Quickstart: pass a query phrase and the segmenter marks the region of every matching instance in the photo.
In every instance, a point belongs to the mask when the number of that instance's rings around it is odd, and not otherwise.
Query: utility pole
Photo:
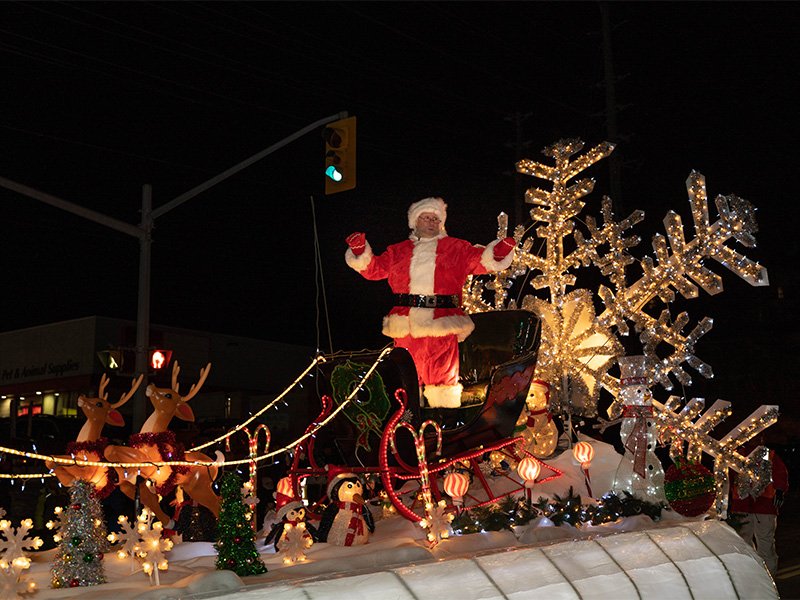
[[[619,136],[617,120],[616,77],[614,67],[609,6],[607,2],[601,1],[599,5],[601,14],[603,45],[605,102],[606,108],[606,125],[608,141],[618,145]],[[615,213],[620,216],[624,214],[624,204],[622,196],[621,177],[621,171],[622,157],[618,148],[609,158],[610,186]]]
[[[144,385],[140,385],[134,398],[133,431],[138,431],[145,420],[145,395],[148,367],[147,362],[149,346],[151,261],[152,232],[156,218],[164,214],[288,144],[323,125],[347,117],[347,112],[341,112],[318,120],[312,123],[206,181],[183,193],[156,209],[152,210],[152,187],[148,184],[143,186],[142,195],[141,220],[138,226],[132,225],[9,179],[0,176],[0,186],[124,233],[138,239],[140,244],[140,259],[139,264],[136,349],[136,372],[146,375]]]
[[[511,121],[514,127],[514,141],[505,146],[514,148],[514,165],[524,158],[524,151],[531,146],[531,140],[523,140],[523,123],[532,116],[531,112],[523,114],[518,111],[505,119]],[[525,186],[521,175],[514,170],[510,173],[514,179],[513,194],[514,194],[513,201],[515,222],[518,226],[527,218],[524,214],[525,205],[524,198]]]

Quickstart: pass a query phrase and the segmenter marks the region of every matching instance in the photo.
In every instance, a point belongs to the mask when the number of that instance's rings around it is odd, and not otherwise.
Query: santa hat
[[[446,219],[446,212],[447,206],[442,198],[434,197],[430,197],[418,201],[412,204],[408,210],[408,224],[410,229],[415,229],[417,219],[422,213],[429,212],[435,213],[439,218],[441,222],[441,226],[443,229]]]
[[[356,474],[344,468],[328,465],[328,477],[327,494],[330,500],[336,500],[332,496],[333,488],[339,483],[348,478],[359,478]]]
[[[291,496],[278,492],[276,494],[276,512],[278,520],[282,520],[287,513],[291,510],[296,510],[305,506],[300,500],[297,500]]]

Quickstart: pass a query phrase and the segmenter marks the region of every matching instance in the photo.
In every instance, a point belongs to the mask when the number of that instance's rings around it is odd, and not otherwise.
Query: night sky
[[[320,118],[343,111],[358,117],[358,186],[353,192],[323,195],[323,142],[317,130],[159,218],[153,235],[152,322],[328,348],[327,322],[315,281],[316,229],[334,350],[383,346],[379,321],[390,305],[386,284],[364,281],[343,264],[344,238],[354,230],[364,230],[376,251],[407,236],[407,205],[425,196],[440,195],[449,203],[448,233],[481,244],[494,239],[498,212],[515,215],[525,188],[545,182],[512,174],[517,158],[546,160],[540,149],[562,138],[579,137],[590,147],[605,140],[616,142],[621,171],[617,219],[640,207],[647,220],[635,229],[644,239],[631,253],[644,257],[668,209],[679,212],[692,236],[685,181],[693,168],[707,176],[709,196],[735,193],[759,207],[759,247],[745,253],[768,267],[771,287],[752,288],[717,264],[726,289],[722,295],[685,303],[694,324],[704,315],[715,317],[715,329],[698,343],[697,353],[714,367],[717,377],[688,394],[781,404],[786,413],[797,378],[797,204],[795,178],[798,3],[607,3],[612,55],[604,54],[602,5],[594,2],[228,2],[7,2],[0,4],[0,132],[3,141],[0,175],[129,223],[138,223],[143,184],[151,184],[155,208]],[[0,225],[3,229],[1,331],[92,315],[136,319],[138,243],[128,236],[5,189],[0,189]],[[584,214],[598,216],[601,195],[612,193],[608,159],[587,172],[598,181]],[[607,80],[614,80],[616,131],[608,129]]]

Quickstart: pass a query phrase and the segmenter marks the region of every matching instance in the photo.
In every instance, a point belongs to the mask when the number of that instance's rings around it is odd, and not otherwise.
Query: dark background
[[[353,192],[323,195],[321,132],[313,132],[158,219],[154,231],[151,321],[157,323],[329,348],[328,329],[334,350],[384,346],[379,323],[390,302],[385,284],[364,281],[344,265],[345,235],[364,230],[377,251],[407,235],[406,212],[409,203],[434,194],[449,202],[448,233],[482,244],[495,238],[497,213],[505,211],[516,226],[524,189],[545,182],[513,174],[515,161],[523,157],[549,162],[540,149],[562,138],[579,137],[590,147],[606,139],[615,142],[621,175],[614,199],[618,219],[637,208],[647,211],[635,257],[651,254],[650,240],[669,209],[681,213],[688,237],[694,236],[684,182],[693,168],[707,176],[709,196],[735,193],[759,207],[759,247],[743,251],[769,268],[770,287],[753,288],[716,263],[707,264],[724,278],[725,293],[685,303],[693,325],[706,314],[715,318],[715,328],[698,343],[697,354],[714,367],[716,378],[673,393],[731,400],[743,416],[759,404],[778,404],[791,424],[797,375],[797,198],[794,175],[798,60],[795,30],[800,8],[797,3],[459,2],[114,2],[8,2],[0,4],[0,127],[3,176],[130,223],[138,223],[143,184],[152,184],[155,208],[322,117],[346,110],[358,118],[358,186]],[[0,330],[10,330],[95,314],[135,320],[139,247],[133,238],[0,188],[0,225],[2,229]],[[583,213],[598,216],[601,195],[612,193],[609,158],[588,170],[598,183]],[[315,230],[325,291],[323,300],[315,260]],[[638,354],[634,336],[624,342]]]

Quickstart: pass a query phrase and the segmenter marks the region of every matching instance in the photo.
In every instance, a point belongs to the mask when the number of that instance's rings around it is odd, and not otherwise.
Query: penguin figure
[[[331,502],[322,515],[318,533],[318,540],[340,546],[348,546],[361,545],[368,543],[370,533],[374,532],[375,528],[373,517],[363,498],[363,484],[359,477],[352,473],[342,472],[333,477],[328,485],[328,496]]]
[[[306,509],[302,502],[294,500],[286,503],[277,510],[277,516],[281,519],[274,524],[264,542],[267,545],[274,540],[274,547],[277,552],[281,551],[279,545],[286,540],[286,536],[291,527],[297,527],[302,524],[302,539],[311,541],[304,544],[306,547],[310,547],[317,539],[318,534],[316,528],[312,525],[306,522]]]

